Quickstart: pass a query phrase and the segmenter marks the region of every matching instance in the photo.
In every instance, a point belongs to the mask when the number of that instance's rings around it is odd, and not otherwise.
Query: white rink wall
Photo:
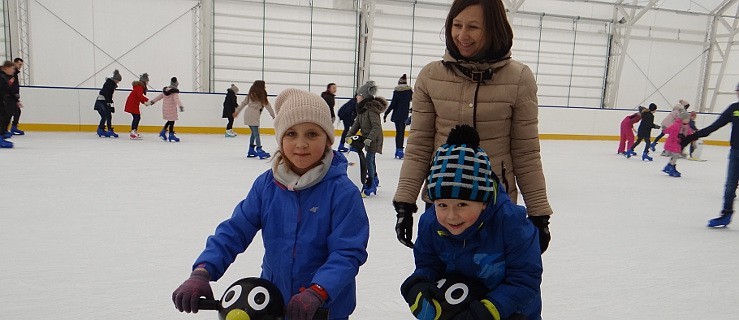
[[[55,131],[86,131],[99,123],[99,116],[93,107],[99,88],[92,88],[21,87],[21,96],[24,107],[20,126],[32,130]],[[583,139],[587,140],[614,139],[619,135],[619,124],[625,116],[636,110],[556,107],[542,106],[539,109],[539,128],[542,139]],[[226,120],[221,118],[222,108],[225,92],[220,94],[184,92],[179,95],[186,110],[180,113],[176,126],[183,132],[211,133],[224,131]],[[121,85],[114,95],[116,111],[113,117],[113,126],[120,132],[128,131],[132,117],[124,111],[125,101],[131,89]],[[149,131],[164,124],[161,114],[161,101],[151,107],[141,106],[142,113],[141,126],[145,131],[150,126]],[[730,126],[726,126],[710,136],[708,141],[727,142],[730,136]],[[707,126],[717,118],[719,114],[699,114],[696,125],[700,128]],[[269,132],[274,125],[267,111],[262,114],[262,128]],[[658,124],[673,106],[660,105],[655,117]],[[389,121],[383,124],[386,135],[394,135],[394,125]],[[239,130],[244,129],[243,112],[233,126]],[[345,102],[346,98],[337,99],[335,111]],[[161,92],[150,91],[147,95],[151,99]],[[243,100],[246,95],[239,94],[239,101]],[[344,128],[341,124],[337,124],[338,131]],[[654,130],[653,137],[657,134],[659,130]],[[379,93],[388,97],[392,94]],[[269,101],[274,102],[273,95]],[[718,110],[723,111],[723,107]]]

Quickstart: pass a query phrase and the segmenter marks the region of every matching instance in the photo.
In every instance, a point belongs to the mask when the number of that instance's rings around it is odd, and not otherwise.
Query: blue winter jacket
[[[323,287],[329,295],[327,302],[331,319],[346,319],[356,307],[356,276],[360,267],[367,259],[367,247],[369,235],[369,222],[359,191],[347,176],[347,159],[336,151],[330,167],[325,177],[317,184],[301,191],[290,191],[274,179],[272,170],[268,170],[256,179],[246,198],[237,205],[231,218],[221,223],[207,240],[205,249],[195,262],[194,267],[203,262],[213,281],[218,280],[237,256],[248,247],[257,231],[261,230],[265,251],[262,263],[261,277],[274,283],[280,290],[286,303],[303,287],[307,288],[314,283]]]
[[[438,223],[434,206],[430,207],[420,218],[418,235],[414,250],[416,269],[413,274],[435,281],[442,275],[455,272],[484,283],[490,291],[486,296],[497,308],[503,320],[516,312],[524,314],[529,320],[541,319],[541,291],[542,263],[537,230],[528,219],[525,208],[512,203],[506,192],[498,190],[496,202],[487,206],[475,224],[456,237]]]

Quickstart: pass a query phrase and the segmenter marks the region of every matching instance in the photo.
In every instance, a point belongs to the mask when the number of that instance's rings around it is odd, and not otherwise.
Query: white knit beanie
[[[275,101],[275,107],[276,115],[274,120],[276,140],[281,147],[282,137],[286,130],[297,124],[307,122],[314,123],[322,128],[328,136],[332,145],[334,141],[334,130],[328,106],[323,98],[315,94],[294,88],[289,88],[282,91],[277,97]]]

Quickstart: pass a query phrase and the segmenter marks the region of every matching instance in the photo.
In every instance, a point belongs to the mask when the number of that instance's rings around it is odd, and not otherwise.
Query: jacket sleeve
[[[369,221],[361,197],[355,187],[343,189],[338,198],[331,217],[331,232],[327,240],[329,256],[327,260],[316,272],[311,282],[322,286],[332,299],[332,293],[340,292],[346,285],[354,282],[360,267],[366,262],[368,254],[366,250],[369,237]]]
[[[710,125],[698,131],[694,134],[699,138],[706,137],[720,128],[731,122],[734,110],[733,104],[728,108],[721,114],[717,120],[716,120]]]
[[[387,109],[384,114],[384,117],[387,117],[397,105],[397,94],[396,96],[397,91],[394,91],[393,94],[392,99]]]
[[[253,239],[257,231],[261,229],[261,214],[259,211],[261,200],[260,191],[265,182],[264,175],[256,180],[252,188],[245,199],[240,202],[236,207],[231,217],[218,225],[213,235],[208,237],[204,251],[200,255],[193,264],[193,268],[204,262],[206,270],[210,273],[212,281],[217,281],[223,275],[230,264],[233,263],[237,255],[245,251]]]
[[[368,110],[367,112],[372,112],[369,114],[369,118],[371,126],[371,130],[369,134],[368,133],[369,138],[373,141],[373,144],[381,139],[383,134],[382,129],[382,125],[380,113],[376,113],[372,111]]]
[[[248,94],[243,101],[236,107],[235,113],[238,114],[239,114],[244,107],[248,104],[250,100]]]
[[[179,93],[174,93],[174,98],[177,107],[184,107],[184,106],[181,101],[181,99],[179,97]]]
[[[265,105],[264,106],[268,111],[272,118],[276,117],[275,116],[275,115],[274,111],[272,107],[269,103]]]
[[[430,169],[430,165],[434,150],[434,139],[436,132],[436,114],[435,107],[428,90],[429,72],[430,68],[428,64],[418,75],[412,100],[413,104],[412,117],[403,164],[402,164],[397,187],[393,200],[398,202],[415,203],[421,189]]]
[[[431,232],[427,232],[428,228],[424,221],[419,221],[419,225],[418,236],[413,248],[415,264],[416,269],[414,271],[412,275],[415,276],[420,276],[429,280],[430,281],[436,281],[443,273],[445,268],[445,264],[439,257],[437,252],[433,249],[431,237],[435,236]]]
[[[150,100],[144,95],[143,90],[141,91],[135,90],[135,99],[140,103],[144,103],[148,101]]]
[[[521,192],[529,214],[533,216],[552,215],[552,210],[548,203],[545,180],[540,155],[540,145],[538,135],[538,108],[537,85],[530,69],[526,66],[521,72],[516,101],[512,111],[511,128],[511,154],[516,182]]]
[[[511,210],[521,211],[514,214],[504,215],[503,225],[505,248],[506,276],[502,283],[486,296],[496,306],[503,320],[527,305],[540,294],[540,289],[543,269],[539,244],[538,231],[526,217],[525,209],[520,206],[510,206]]]
[[[155,103],[163,99],[165,94],[161,93],[155,97],[152,100],[151,98],[151,103]]]

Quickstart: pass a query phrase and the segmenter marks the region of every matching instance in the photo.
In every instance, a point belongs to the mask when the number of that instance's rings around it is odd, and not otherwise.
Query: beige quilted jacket
[[[547,197],[545,180],[542,167],[538,134],[538,110],[537,87],[533,74],[527,66],[510,58],[490,64],[465,62],[459,64],[469,69],[486,70],[491,69],[495,72],[491,79],[480,83],[477,98],[476,128],[479,133],[482,147],[489,156],[495,173],[500,177],[504,163],[509,186],[508,193],[515,203],[520,188],[529,216],[552,215]],[[397,189],[393,201],[414,203],[427,177],[435,150],[445,142],[451,129],[458,124],[473,125],[473,104],[477,83],[450,64],[458,63],[447,53],[442,61],[431,62],[422,69],[416,81],[412,107],[412,121]],[[423,187],[424,200],[429,201]]]

